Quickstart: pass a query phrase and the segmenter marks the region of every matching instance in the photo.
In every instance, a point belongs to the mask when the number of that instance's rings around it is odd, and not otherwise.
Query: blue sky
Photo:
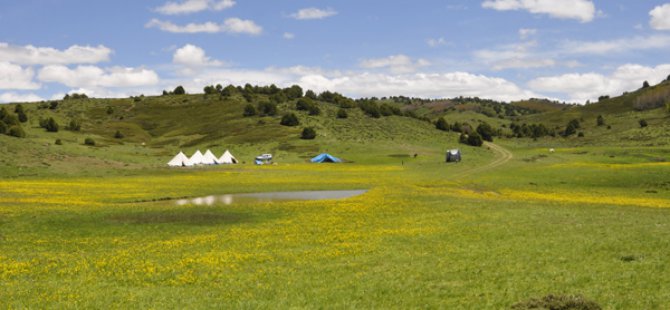
[[[44,100],[62,97],[65,93],[83,92],[96,97],[122,97],[141,94],[152,95],[181,84],[191,93],[199,92],[208,84],[276,84],[280,86],[300,85],[305,89],[337,91],[353,97],[401,95],[433,98],[473,96],[509,101],[534,97],[542,97],[581,103],[605,94],[614,96],[641,86],[643,81],[658,83],[670,74],[670,2],[646,0],[547,0],[393,1],[371,0],[288,1],[232,0],[124,0],[110,1],[70,0],[4,0],[0,5],[0,102]]]

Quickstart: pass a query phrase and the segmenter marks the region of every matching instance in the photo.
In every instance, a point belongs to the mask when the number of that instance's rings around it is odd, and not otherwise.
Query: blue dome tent
[[[343,161],[342,160],[338,158],[326,153],[323,153],[311,159],[312,164],[313,163],[340,163]]]

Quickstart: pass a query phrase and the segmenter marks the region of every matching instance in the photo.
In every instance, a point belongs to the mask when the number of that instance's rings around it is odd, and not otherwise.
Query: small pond
[[[313,200],[342,199],[357,196],[366,193],[367,190],[333,190],[328,191],[305,191],[283,192],[250,193],[240,194],[214,195],[203,197],[176,200],[175,203],[180,206],[185,205],[208,205],[221,204],[230,205],[235,203],[250,202],[266,202],[279,201],[302,200]]]

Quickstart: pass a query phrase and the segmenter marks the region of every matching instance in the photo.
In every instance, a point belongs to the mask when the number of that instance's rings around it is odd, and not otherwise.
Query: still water
[[[248,202],[267,202],[278,201],[301,200],[313,200],[342,199],[357,196],[365,193],[368,190],[341,190],[337,191],[306,191],[284,192],[251,193],[239,194],[214,195],[203,197],[176,200],[175,203],[180,206],[185,205],[208,205],[221,204],[230,205],[235,203]]]

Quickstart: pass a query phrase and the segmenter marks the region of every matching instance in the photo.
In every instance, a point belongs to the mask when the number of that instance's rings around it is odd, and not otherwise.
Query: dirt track
[[[495,153],[497,158],[493,161],[483,166],[478,167],[464,171],[458,174],[458,176],[464,176],[490,170],[503,165],[509,161],[513,158],[513,154],[508,150],[498,145],[489,142],[485,142],[484,145],[490,149]]]

